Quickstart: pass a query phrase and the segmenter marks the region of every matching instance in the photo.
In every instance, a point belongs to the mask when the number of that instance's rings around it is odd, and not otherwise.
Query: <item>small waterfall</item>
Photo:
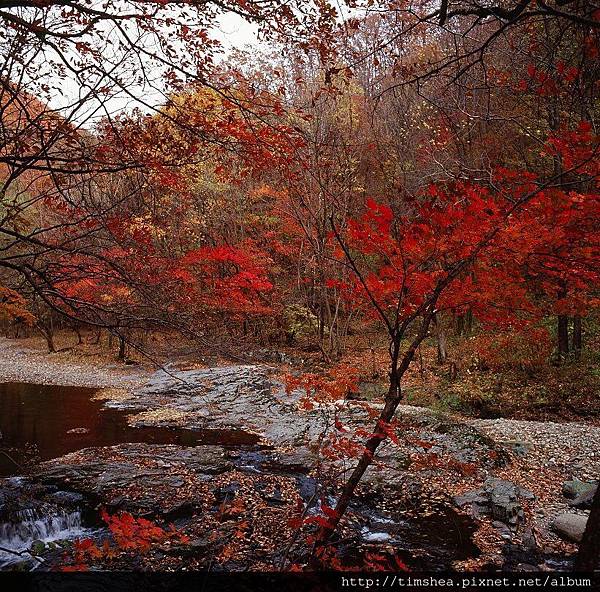
[[[0,523],[0,547],[21,552],[29,549],[33,541],[37,540],[47,542],[84,536],[87,530],[82,526],[81,511],[73,511],[57,510],[48,514],[43,513],[36,509],[25,509],[14,513],[11,520],[7,522]],[[19,560],[19,556],[0,551],[0,567],[4,566]],[[21,558],[27,558],[26,554]]]

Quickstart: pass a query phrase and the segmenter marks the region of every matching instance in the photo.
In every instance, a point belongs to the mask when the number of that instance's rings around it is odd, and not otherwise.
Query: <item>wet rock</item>
[[[45,492],[45,488],[38,486],[31,486],[28,482],[21,478],[0,479],[0,523],[19,521],[24,516],[36,514],[42,514],[51,510],[50,505],[43,499]]]
[[[316,405],[314,410],[300,410],[297,403],[304,392],[299,390],[287,393],[282,383],[274,379],[269,369],[258,365],[236,365],[223,367],[183,370],[172,367],[155,373],[144,387],[133,392],[125,399],[109,401],[107,405],[115,408],[137,410],[141,413],[130,416],[129,421],[134,426],[152,425],[160,415],[162,426],[195,429],[239,430],[260,437],[264,443],[293,449],[295,453],[284,455],[280,460],[274,456],[263,458],[261,462],[247,462],[244,467],[242,454],[234,462],[241,470],[283,473],[310,471],[314,464],[314,450],[333,413],[323,413],[322,407],[335,406],[335,413],[340,422],[349,429],[372,425],[372,420],[363,406],[351,401],[338,401]],[[403,405],[398,413],[410,415],[410,420],[416,424],[412,436],[431,443],[433,451],[440,455],[449,455],[463,463],[472,463],[484,467],[498,464],[499,454],[490,454],[491,450],[498,451],[492,441],[475,428],[463,423],[433,415],[426,410]],[[392,447],[384,444],[377,453],[383,463],[369,467],[364,480],[384,484],[398,471],[406,471],[411,463],[409,455],[414,452],[414,446]]]
[[[300,495],[314,495],[316,485],[313,480],[305,476],[309,469],[302,464],[304,455],[276,453],[272,451],[232,451],[220,446],[205,446],[186,448],[175,445],[153,445],[138,443],[110,447],[85,449],[42,464],[36,480],[45,487],[57,486],[69,489],[92,500],[94,504],[101,503],[112,511],[125,510],[143,516],[156,516],[172,519],[188,516],[200,508],[206,507],[208,491],[217,505],[233,498],[240,485],[236,480],[227,485],[213,488],[210,483],[214,476],[231,471],[240,470],[256,475],[281,475],[295,478]],[[260,492],[269,505],[286,504],[281,491],[271,485]]]
[[[498,521],[492,521],[492,525],[495,529],[499,531],[500,536],[505,540],[510,541],[512,538],[512,533],[510,529],[504,522]]]
[[[537,572],[540,570],[539,566],[526,563],[519,563],[517,566],[517,571],[532,572]]]
[[[262,469],[271,472],[288,474],[293,473],[299,473],[306,474],[312,469],[317,460],[317,456],[306,447],[298,447],[292,452],[286,454],[272,453],[265,453],[262,463]]]
[[[519,498],[528,496],[530,492],[526,492],[527,495],[523,495],[524,490],[510,482],[499,479],[491,478],[484,483],[484,490],[489,494],[489,501],[492,517],[497,520],[507,523],[516,524],[522,520],[524,516],[522,507],[518,501]]]
[[[364,541],[371,543],[383,543],[388,541],[392,538],[390,534],[386,532],[374,532],[369,530],[365,528],[362,532],[362,537]]]
[[[488,496],[484,490],[475,490],[461,495],[456,496],[452,499],[455,505],[460,508],[467,506],[471,506],[472,513],[475,515],[483,514],[489,512],[489,500]]]
[[[284,385],[271,377],[267,368],[255,365],[219,367],[181,371],[169,368],[156,372],[144,387],[131,393],[127,399],[107,402],[108,407],[152,411],[167,408],[180,412],[180,416],[185,417],[185,427],[193,429],[225,429],[240,428],[260,435],[264,438],[280,445],[294,445],[317,439],[324,427],[324,418],[318,413],[299,413],[296,404],[301,392],[286,393]],[[148,425],[144,420],[138,420],[133,416],[132,425]],[[167,419],[164,425],[170,425]]]
[[[461,422],[445,418],[441,420],[434,417],[424,416],[424,428],[419,435],[419,439],[434,445],[428,451],[452,456],[457,461],[468,464],[472,463],[482,466],[501,466],[505,463],[506,455],[502,448],[496,445],[490,438],[474,427]]]
[[[581,542],[585,529],[587,521],[587,516],[570,513],[564,513],[556,517],[552,523],[552,528],[557,532],[569,540],[575,542]]]
[[[80,506],[84,501],[84,497],[79,493],[71,491],[65,491],[59,490],[48,495],[47,498],[49,501],[53,502],[62,507],[72,508],[76,508]]]
[[[46,548],[46,544],[43,541],[39,540],[35,540],[31,543],[30,550],[33,555],[40,555],[44,552]]]
[[[576,478],[569,480],[563,483],[562,490],[563,495],[574,501],[570,504],[579,508],[581,504],[584,507],[590,507],[586,505],[592,498],[598,486],[598,482],[590,482],[582,481]]]
[[[575,498],[580,495],[587,492],[591,489],[595,487],[595,484],[587,482],[575,478],[572,480],[568,480],[563,483],[562,490],[563,495],[568,498],[571,499]]]
[[[214,490],[213,493],[215,497],[216,503],[220,504],[227,501],[232,499],[234,497],[240,486],[238,482],[234,481],[226,486],[220,487]]]
[[[38,562],[33,558],[28,558],[24,559],[20,559],[16,561],[11,563],[7,566],[3,566],[3,571],[7,571],[28,572],[38,565]]]
[[[152,514],[160,513],[171,516],[181,515],[184,510],[189,511],[201,504],[194,484],[205,482],[210,476],[231,470],[234,466],[227,457],[227,451],[221,446],[208,446],[185,448],[173,445],[123,444],[118,446],[84,450],[44,463],[36,479],[44,483],[57,484],[98,500],[110,507]],[[133,500],[128,493],[132,489],[140,492]],[[185,492],[179,493],[186,481],[191,485]],[[171,468],[166,470],[163,463],[168,464]]]

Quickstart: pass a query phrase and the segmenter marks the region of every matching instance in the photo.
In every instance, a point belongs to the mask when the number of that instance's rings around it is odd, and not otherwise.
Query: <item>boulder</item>
[[[228,366],[181,371],[170,367],[157,371],[143,387],[130,393],[126,399],[108,401],[105,406],[144,412],[129,417],[132,426],[141,427],[157,423],[150,413],[168,408],[174,416],[168,417],[160,424],[177,426],[181,418],[185,416],[185,427],[192,429],[242,429],[279,445],[300,446],[307,442],[316,441],[326,426],[326,421],[318,411],[311,413],[299,413],[297,404],[303,392],[299,390],[288,393],[283,384],[272,377],[268,368],[256,365],[234,365]]]
[[[598,488],[598,484],[590,489],[579,495],[569,503],[569,505],[580,509],[591,509],[593,500]]]
[[[490,514],[493,519],[508,524],[515,525],[523,520],[524,516],[523,509],[520,503],[520,499],[534,499],[534,495],[529,491],[508,481],[495,478],[487,478],[482,489],[472,491],[462,495],[454,497],[454,502],[458,507],[471,506],[471,510],[474,515]]]
[[[485,514],[489,513],[489,499],[484,490],[474,490],[461,495],[455,496],[453,499],[454,504],[458,507],[462,508],[466,506],[471,506],[472,513],[475,515]]]
[[[569,540],[575,542],[581,542],[585,530],[588,517],[584,515],[569,513],[564,513],[557,516],[552,523],[552,528],[557,532]]]
[[[573,480],[569,480],[564,482],[562,488],[562,492],[564,496],[570,499],[574,499],[593,490],[594,492],[597,488],[598,484],[593,482],[587,482],[574,478]]]
[[[492,517],[497,520],[510,524],[516,524],[524,519],[522,505],[517,501],[521,498],[531,499],[531,493],[510,482],[501,479],[489,478],[484,484],[484,490],[489,494],[489,501]]]
[[[96,499],[112,509],[121,509],[142,514],[161,514],[173,517],[190,512],[204,504],[199,487],[213,476],[232,470],[234,466],[228,456],[228,451],[220,446],[205,446],[186,448],[173,445],[155,445],[136,443],[102,448],[88,448],[42,464],[36,479],[45,484],[54,484]],[[131,490],[138,493],[134,496],[130,495]]]

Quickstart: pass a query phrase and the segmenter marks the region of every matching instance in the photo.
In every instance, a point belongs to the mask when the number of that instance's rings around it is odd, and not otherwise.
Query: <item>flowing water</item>
[[[63,509],[55,509],[48,514],[32,508],[16,512],[10,521],[0,523],[0,568],[5,568],[19,561],[33,556],[34,551],[28,552],[34,542],[48,543],[87,536],[93,530],[83,525],[81,510],[68,511]]]

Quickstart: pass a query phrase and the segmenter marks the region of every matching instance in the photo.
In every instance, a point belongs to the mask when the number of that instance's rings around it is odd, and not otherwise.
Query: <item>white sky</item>
[[[248,22],[241,17],[233,13],[229,13],[220,16],[211,32],[213,37],[221,42],[223,51],[222,58],[226,60],[229,53],[233,50],[260,46],[257,35],[257,26]],[[61,84],[60,89],[53,93],[49,100],[49,104],[53,109],[64,110],[65,106],[77,101],[80,94],[80,85],[72,78],[68,78]],[[123,92],[121,92],[105,101],[105,106],[112,115],[125,110],[129,110],[137,106],[143,110],[148,110],[143,104],[136,101]],[[106,114],[104,110],[97,109],[99,104],[92,101],[86,101],[85,110],[80,112],[73,119],[80,122],[85,127],[93,126],[94,121],[102,117]],[[142,97],[147,104],[157,105],[163,102],[164,98],[161,93],[151,88],[131,87],[129,92],[137,97]]]

